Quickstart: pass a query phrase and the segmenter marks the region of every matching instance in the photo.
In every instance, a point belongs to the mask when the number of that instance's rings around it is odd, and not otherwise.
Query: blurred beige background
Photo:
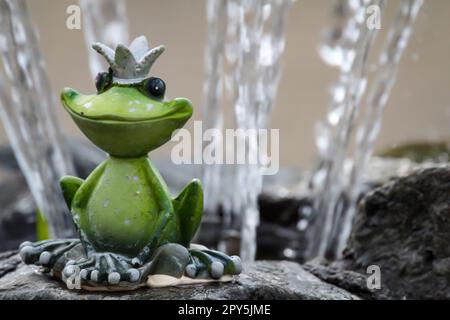
[[[378,148],[413,139],[440,139],[449,137],[450,111],[450,18],[450,0],[426,0],[418,19],[410,44],[401,63],[399,77],[385,112],[383,128],[377,144]],[[284,59],[284,71],[271,123],[272,127],[280,129],[280,164],[303,168],[310,166],[316,154],[314,142],[314,124],[324,117],[328,101],[328,88],[337,78],[336,70],[324,64],[317,53],[321,30],[331,23],[330,14],[334,2],[326,0],[297,0],[291,10],[288,23],[286,49]],[[201,119],[204,38],[206,34],[205,13],[205,2],[201,0],[127,0],[127,7],[131,37],[143,34],[150,38],[151,45],[166,44],[166,52],[153,67],[153,73],[165,79],[168,87],[167,92],[170,97],[185,96],[191,99],[195,106],[195,119]],[[86,93],[95,91],[88,67],[86,50],[82,30],[68,30],[65,26],[67,6],[78,3],[74,0],[28,0],[31,13],[39,32],[41,45],[46,61],[53,88],[58,92],[65,86],[70,86]],[[390,0],[377,42],[384,39],[384,34],[392,20],[398,0]],[[60,107],[56,106],[59,118],[66,131],[81,138],[79,131]],[[158,152],[168,152],[169,146]],[[2,133],[1,141],[7,140]]]

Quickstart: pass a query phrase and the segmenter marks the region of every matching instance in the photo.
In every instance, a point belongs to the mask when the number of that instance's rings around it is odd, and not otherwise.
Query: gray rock
[[[365,274],[350,270],[346,270],[341,261],[331,262],[319,259],[314,259],[314,260],[307,262],[303,267],[310,272],[325,282],[335,285],[352,293],[364,299],[371,300],[377,299],[378,300],[382,299],[385,300],[390,299],[392,295],[385,285],[378,289],[371,289],[367,286],[368,278],[368,274]]]
[[[69,290],[60,282],[43,275],[34,267],[21,263],[18,255],[14,252],[10,252],[0,255],[0,299],[78,299],[89,300],[112,299],[209,299],[337,299],[341,300],[358,299],[358,297],[333,285],[323,282],[294,262],[280,261],[275,262],[263,261],[245,265],[244,271],[233,283],[195,285],[152,289],[143,288],[138,290],[118,293],[106,292],[105,293]]]
[[[441,167],[418,170],[406,177],[398,178],[369,193],[362,201],[354,222],[352,234],[344,254],[344,260],[329,264],[323,263],[310,263],[306,268],[320,278],[359,295],[364,298],[427,299],[450,299],[450,167]],[[381,271],[381,290],[369,291],[364,284],[367,268],[371,265],[378,265]]]

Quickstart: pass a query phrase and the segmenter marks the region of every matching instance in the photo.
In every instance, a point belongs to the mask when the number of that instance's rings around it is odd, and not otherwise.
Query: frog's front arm
[[[73,176],[63,176],[60,180],[60,186],[65,200],[70,212],[72,213],[73,221],[75,225],[81,241],[85,250],[88,251],[92,251],[92,246],[88,243],[86,238],[79,225],[79,220],[76,216],[71,209],[73,200],[77,192],[84,182],[84,180],[80,178]]]
[[[63,176],[60,180],[60,185],[64,198],[69,209],[70,211],[71,207],[72,201],[75,195],[75,194],[82,184],[83,184],[84,180],[80,178],[72,176]]]
[[[201,184],[199,180],[195,179],[189,183],[173,201],[174,209],[180,225],[180,237],[179,242],[186,247],[188,247],[200,224],[203,211],[203,192]]]
[[[76,194],[78,200],[87,203],[90,196],[95,185],[100,178],[104,171],[106,165],[106,161],[104,161],[91,173],[86,181],[80,178],[72,176],[63,176],[60,180],[60,185],[67,205],[69,209],[73,216],[73,221],[76,227],[80,237],[80,239],[86,252],[93,252],[94,250],[81,228],[78,214],[72,209],[72,205],[74,201]]]

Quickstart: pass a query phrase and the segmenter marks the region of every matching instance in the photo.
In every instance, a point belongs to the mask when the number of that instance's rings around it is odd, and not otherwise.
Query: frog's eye
[[[164,96],[166,88],[166,86],[163,80],[159,78],[154,77],[150,77],[144,84],[144,89],[147,94],[155,98],[162,99]]]
[[[112,83],[112,78],[110,73],[106,72],[101,72],[96,76],[95,83],[96,88],[98,93],[101,93],[105,91],[109,88]]]

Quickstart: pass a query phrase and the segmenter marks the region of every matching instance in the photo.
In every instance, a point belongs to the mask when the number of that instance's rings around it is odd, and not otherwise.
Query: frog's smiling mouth
[[[139,90],[129,87],[114,87],[109,90],[99,95],[83,95],[70,88],[65,88],[61,94],[61,100],[65,109],[73,116],[97,122],[110,122],[131,123],[153,121],[168,119],[176,119],[189,118],[192,114],[192,105],[189,100],[183,98],[179,98],[169,101],[164,101],[154,100],[142,94]]]

